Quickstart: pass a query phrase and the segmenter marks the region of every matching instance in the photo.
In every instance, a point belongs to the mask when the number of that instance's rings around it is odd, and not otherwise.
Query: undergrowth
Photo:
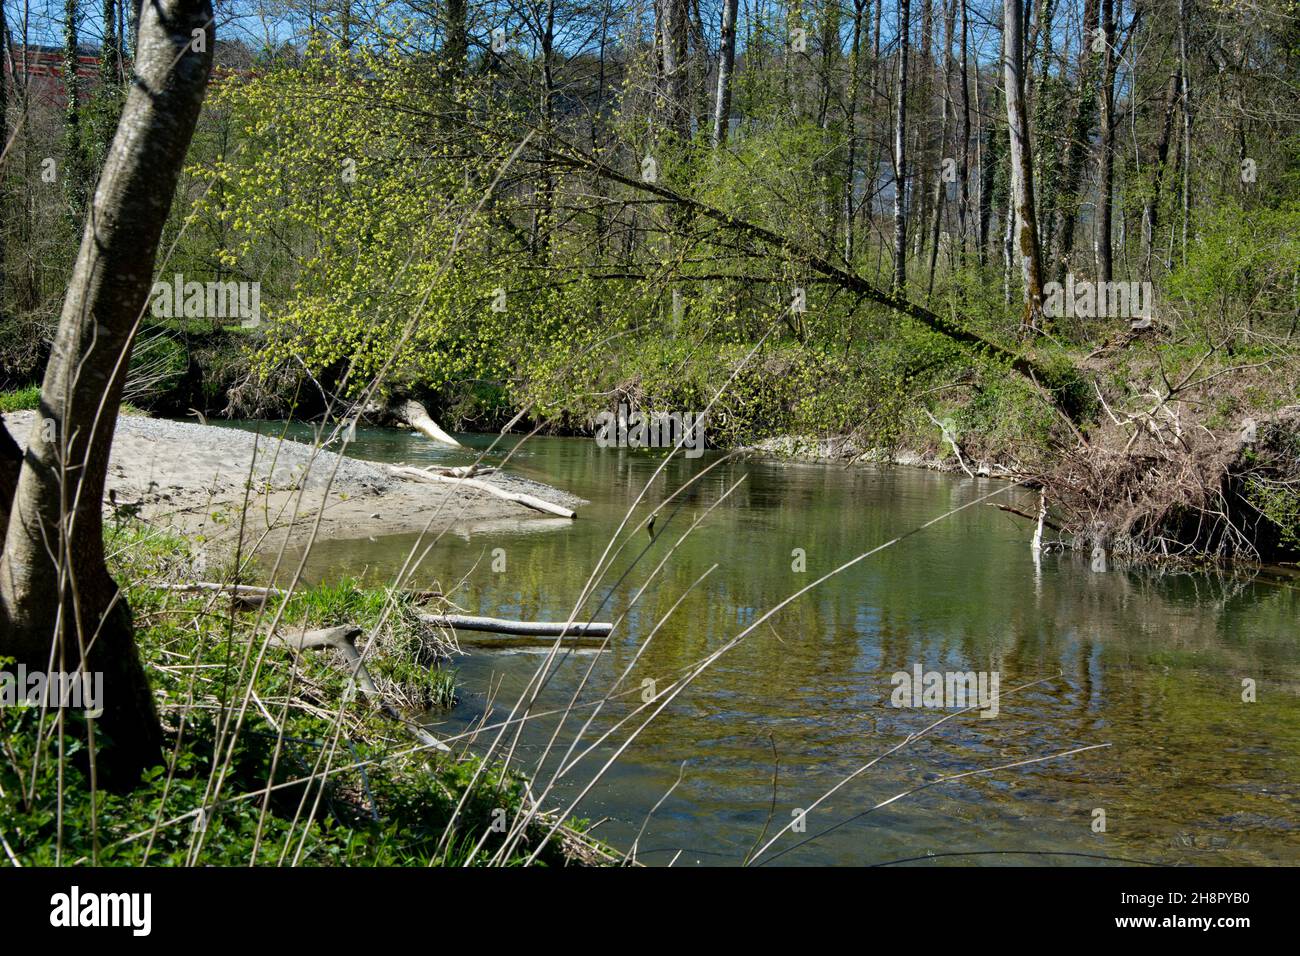
[[[81,714],[69,715],[61,738],[52,716],[33,706],[0,707],[0,831],[8,857],[25,865],[249,865],[462,865],[486,862],[500,845],[502,824],[528,809],[524,778],[484,766],[460,746],[445,754],[421,747],[382,709],[349,693],[349,675],[326,653],[267,648],[261,666],[253,666],[264,643],[254,637],[258,612],[235,608],[225,595],[194,595],[158,587],[191,560],[186,541],[132,520],[109,525],[105,545],[136,619],[137,641],[165,730],[165,760],[128,793],[92,792],[87,777]],[[286,602],[282,629],[355,622],[380,642],[365,660],[382,688],[406,688],[406,702],[448,705],[454,694],[454,673],[445,667],[445,645],[421,631],[412,599],[347,581],[298,593]],[[558,831],[534,861],[548,865],[611,860],[613,855],[581,833],[586,823],[574,819]],[[505,863],[520,864],[535,850],[551,822],[543,813]]]

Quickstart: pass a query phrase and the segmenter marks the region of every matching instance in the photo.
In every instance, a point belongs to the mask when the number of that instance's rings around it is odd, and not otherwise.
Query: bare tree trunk
[[[544,13],[539,24],[540,32],[538,37],[541,54],[542,74],[540,113],[543,129],[549,134],[553,128],[555,105],[554,54],[555,32],[555,0],[547,0]],[[533,215],[530,243],[532,252],[542,263],[549,260],[554,216],[555,178],[548,166],[540,178],[539,184],[535,188],[535,209]]]
[[[980,131],[980,153],[978,159],[980,174],[980,186],[977,210],[977,260],[981,266],[986,263],[992,221],[997,168],[1001,162],[1001,148],[1004,141],[1000,134],[996,117],[999,111],[998,90],[995,85],[992,100],[992,107],[987,128]],[[981,105],[977,67],[976,76],[976,98],[978,123],[983,126],[985,113]]]
[[[944,14],[944,58],[940,145],[938,154],[941,164],[934,172],[936,177],[933,204],[927,282],[927,300],[932,295],[947,188],[943,173],[943,164],[946,164],[949,139],[950,99],[953,59],[952,44],[957,0],[950,0]]]
[[[933,0],[921,0],[920,43],[913,72],[913,105],[920,104],[920,108],[913,110],[914,141],[913,156],[913,185],[912,189],[913,219],[918,225],[911,233],[912,254],[919,259],[923,254],[928,235],[930,200],[927,177],[937,174],[937,165],[932,142],[932,125],[931,114],[934,64],[933,53]]]
[[[0,558],[0,653],[34,669],[85,670],[104,673],[104,709],[91,740],[92,770],[106,786],[131,786],[141,770],[159,760],[161,734],[148,685],[135,648],[130,613],[106,567],[102,541],[101,508],[108,460],[133,338],[149,291],[157,247],[206,88],[216,34],[209,0],[156,0],[141,10],[135,78],[91,206],[42,387],[40,409],[20,472]]]
[[[1034,190],[1028,117],[1024,96],[1024,61],[1023,10],[1018,0],[1003,2],[1004,12],[1003,60],[1011,168],[1011,195],[1016,214],[1016,242],[1021,266],[1025,303],[1021,325],[1022,331],[1040,328],[1043,314],[1041,269],[1034,203]]]
[[[1187,37],[1189,0],[1179,0],[1178,11],[1179,23],[1178,27],[1183,120],[1183,133],[1182,156],[1183,161],[1182,198],[1182,256],[1185,264],[1191,217],[1191,187],[1190,170],[1192,117]]]
[[[63,182],[67,198],[74,217],[79,222],[84,209],[89,172],[87,166],[80,111],[81,99],[78,71],[79,61],[79,46],[78,27],[79,9],[77,0],[66,0],[64,37],[63,82],[65,100],[63,141],[64,153],[64,165]]]
[[[729,131],[729,127],[736,40],[736,19],[739,0],[723,0],[721,39],[713,134],[712,141],[715,148],[725,144]]]
[[[1179,70],[1171,74],[1166,91],[1162,124],[1155,146],[1151,167],[1151,187],[1145,204],[1143,220],[1143,273],[1146,278],[1150,278],[1150,267],[1159,219],[1159,205],[1173,128],[1173,121],[1178,101],[1181,82]]]
[[[899,0],[899,48],[898,57],[899,61],[894,138],[894,272],[893,284],[895,294],[902,294],[906,284],[907,239],[905,214],[906,210],[907,161],[906,148],[906,111],[908,62],[910,22],[910,0]]]
[[[858,125],[857,120],[861,73],[861,53],[864,15],[866,10],[866,0],[854,0],[854,16],[851,43],[851,53],[848,103],[846,108],[847,142],[844,193],[843,197],[845,230],[843,252],[845,263],[851,265],[855,252],[855,236],[854,232],[856,199],[855,185],[858,139]],[[727,0],[733,4],[736,0]]]
[[[960,201],[958,212],[961,260],[964,265],[967,248],[967,224],[970,198],[969,187],[969,178],[971,170],[970,143],[971,136],[969,63],[968,58],[968,23],[967,0],[958,0],[960,8],[960,54],[962,118],[961,125],[961,168]]]
[[[1055,236],[1056,264],[1055,275],[1058,282],[1064,282],[1072,252],[1080,198],[1079,186],[1090,145],[1091,130],[1097,105],[1095,77],[1100,56],[1092,50],[1091,36],[1098,16],[1098,0],[1085,0],[1083,29],[1081,39],[1078,66],[1079,93],[1070,129],[1054,227]]]
[[[662,53],[668,126],[682,142],[689,139],[690,112],[687,98],[688,88],[688,0],[659,0],[662,21],[661,30],[663,46]]]
[[[446,31],[441,62],[444,73],[444,80],[453,94],[458,91],[468,65],[469,40],[468,35],[468,0],[446,0]]]
[[[1109,282],[1113,271],[1112,225],[1114,166],[1114,82],[1116,69],[1114,53],[1116,26],[1114,0],[1101,0],[1099,28],[1102,32],[1104,47],[1102,58],[1100,110],[1099,175],[1096,236],[1096,258],[1097,278],[1098,282]]]

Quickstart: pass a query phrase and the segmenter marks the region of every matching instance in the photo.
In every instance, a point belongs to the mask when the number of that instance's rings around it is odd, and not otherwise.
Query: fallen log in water
[[[612,623],[574,622],[568,625],[555,622],[533,622],[454,614],[423,614],[418,617],[424,623],[455,629],[532,637],[575,637],[602,638],[608,636],[612,629]]]
[[[445,431],[432,419],[427,410],[421,403],[412,400],[404,403],[395,410],[398,417],[419,432],[434,440],[452,447],[460,448],[465,447]]]
[[[515,503],[543,512],[571,519],[577,517],[574,511],[530,495],[509,491],[486,482],[471,478],[457,478],[429,473],[420,469],[404,466],[391,466],[390,471],[396,476],[413,480],[439,484],[447,484],[472,488]]]
[[[519,636],[500,634],[479,634],[466,633],[457,637],[457,643],[462,650],[476,648],[499,650],[548,650],[555,647],[556,637]],[[563,648],[570,650],[600,650],[605,648],[607,643],[604,639],[591,637],[566,636],[558,638]]]

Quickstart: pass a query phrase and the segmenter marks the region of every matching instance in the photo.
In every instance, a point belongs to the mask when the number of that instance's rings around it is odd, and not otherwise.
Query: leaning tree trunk
[[[1174,118],[1178,100],[1181,81],[1179,71],[1175,69],[1170,75],[1164,101],[1162,125],[1154,147],[1154,152],[1150,166],[1150,183],[1143,214],[1142,251],[1143,279],[1150,279],[1150,267],[1159,221],[1160,198],[1166,171]]]
[[[149,292],[157,247],[206,89],[215,37],[210,0],[154,0],[139,12],[139,43],[129,95],[93,199],[42,386],[40,410],[20,469],[0,557],[0,653],[34,669],[85,670],[104,673],[103,714],[95,723],[98,779],[107,786],[128,787],[160,756],[160,728],[135,644],[130,613],[106,567],[102,540],[101,507],[110,449],[134,335]]]

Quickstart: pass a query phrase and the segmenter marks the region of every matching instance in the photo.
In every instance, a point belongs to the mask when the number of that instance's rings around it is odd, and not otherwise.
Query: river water
[[[620,622],[608,652],[571,652],[555,663],[533,710],[543,714],[506,732],[517,762],[541,793],[567,753],[579,757],[554,784],[545,801],[601,823],[595,832],[649,864],[732,865],[788,827],[756,861],[784,864],[871,864],[923,858],[923,864],[1105,864],[1108,858],[1184,864],[1300,863],[1300,654],[1297,581],[1268,576],[1114,570],[1097,574],[1076,554],[1031,555],[1028,523],[990,506],[999,501],[1036,511],[1036,496],[1003,483],[898,468],[675,458],[654,478],[664,453],[600,448],[591,440],[533,438],[513,452],[508,469],[590,498],[576,521],[525,522],[518,531],[444,537],[429,550],[409,584],[450,589],[467,613],[564,621],[633,500],[650,485],[629,529],[685,486],[657,517],[655,537],[634,530],[578,617]],[[447,736],[504,720],[544,659],[542,652],[471,649],[457,661],[460,704],[432,726]],[[392,581],[417,543],[413,535],[316,543],[307,577]],[[977,672],[1000,681],[996,717],[940,706],[894,706],[895,674]],[[462,464],[474,457],[401,432],[362,428],[349,454],[375,461]],[[666,690],[794,592],[853,557],[911,531],[916,532],[821,584],[769,618],[705,668],[644,727],[647,695]],[[1100,744],[1107,747],[984,774],[969,773]],[[863,771],[863,766],[947,714],[957,715]],[[578,705],[558,729],[555,714],[573,699]],[[495,436],[470,436],[462,439],[483,449]],[[498,731],[487,729],[474,744],[481,751]],[[963,505],[970,506],[917,532],[921,525]]]

